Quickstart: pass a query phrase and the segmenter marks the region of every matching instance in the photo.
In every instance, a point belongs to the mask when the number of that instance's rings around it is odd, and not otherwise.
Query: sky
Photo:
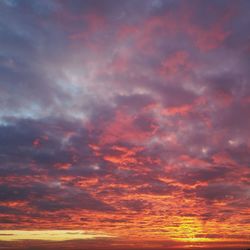
[[[151,248],[156,249],[245,249],[250,246],[250,24],[250,1],[246,0],[62,0],[0,0],[0,249],[95,249],[122,250]]]

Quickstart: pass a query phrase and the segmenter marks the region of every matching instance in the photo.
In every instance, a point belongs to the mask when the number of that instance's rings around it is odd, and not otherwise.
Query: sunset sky
[[[199,248],[247,249],[250,245],[250,1],[245,0],[32,0],[0,0],[0,249],[72,249],[105,249],[109,250]]]

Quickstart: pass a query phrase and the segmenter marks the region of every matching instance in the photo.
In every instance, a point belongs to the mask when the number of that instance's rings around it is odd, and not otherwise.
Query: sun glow
[[[203,242],[208,240],[207,238],[203,238],[199,237],[203,232],[203,227],[201,222],[197,218],[191,217],[180,217],[179,219],[178,217],[179,225],[175,231],[175,236],[173,237],[175,240],[189,242]]]

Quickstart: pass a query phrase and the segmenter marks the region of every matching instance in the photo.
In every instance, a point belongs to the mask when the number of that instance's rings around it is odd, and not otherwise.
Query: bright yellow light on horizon
[[[168,231],[167,235],[174,240],[185,242],[201,242],[208,241],[208,239],[199,236],[203,234],[204,230],[203,226],[200,220],[194,217],[182,216],[175,216],[174,219],[178,226],[171,227],[167,227]]]
[[[73,240],[88,239],[105,238],[113,237],[113,236],[105,234],[106,233],[96,232],[88,232],[80,230],[0,230],[0,241],[8,241],[29,240],[35,240],[56,241],[62,241]]]

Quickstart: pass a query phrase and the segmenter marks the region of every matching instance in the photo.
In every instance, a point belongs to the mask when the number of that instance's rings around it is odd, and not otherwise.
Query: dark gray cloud
[[[199,197],[203,198],[209,202],[210,201],[221,200],[225,200],[238,199],[245,196],[246,194],[246,189],[238,185],[234,185],[225,183],[224,184],[218,183],[220,184],[209,184],[206,186],[198,186],[196,189],[196,195]]]

